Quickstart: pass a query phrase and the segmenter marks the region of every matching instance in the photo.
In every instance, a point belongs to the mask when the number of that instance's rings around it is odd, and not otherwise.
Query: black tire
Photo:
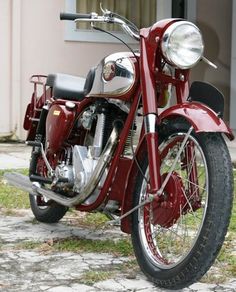
[[[43,206],[39,206],[37,196],[29,195],[31,209],[36,219],[41,222],[46,223],[57,223],[60,219],[64,218],[63,217],[66,213],[68,209],[68,208],[59,204],[54,201],[51,200],[47,202],[48,205]]]
[[[31,209],[36,219],[41,222],[46,223],[56,223],[61,219],[62,219],[68,210],[68,207],[63,206],[51,200],[47,201],[43,196],[34,196],[30,194],[29,193],[29,197]],[[32,153],[29,172],[31,174],[37,174],[37,165],[40,155],[35,153],[33,149]],[[38,174],[41,175],[43,174]]]
[[[164,209],[155,209],[151,203],[148,207],[141,208],[132,214],[132,241],[136,257],[141,269],[146,276],[158,286],[169,289],[181,289],[188,286],[197,281],[206,273],[213,263],[223,243],[230,219],[232,207],[233,195],[233,173],[231,159],[226,145],[220,133],[200,133],[196,134],[193,130],[190,140],[195,142],[204,160],[204,178],[196,179],[199,182],[198,191],[200,190],[201,179],[204,187],[201,192],[201,207],[196,210],[191,210],[190,203],[187,203],[188,210],[185,214],[181,206],[179,218],[174,218],[171,223],[160,219],[154,212],[158,210],[163,212]],[[176,120],[172,122],[171,128],[165,130],[165,134],[160,144],[165,145],[175,137],[184,135],[190,127],[184,120]],[[136,181],[136,185],[133,197],[133,206],[137,205],[145,199],[143,194],[146,182],[140,172]],[[185,233],[180,228],[188,228],[187,239],[178,239],[177,235],[173,246],[168,239],[167,232],[171,237],[175,236],[173,231]],[[147,173],[148,165],[147,154],[140,163],[144,173]],[[195,225],[198,221],[198,212],[202,214],[201,223],[199,219],[198,231],[195,232]],[[191,216],[197,217],[197,219],[192,222]],[[190,247],[185,252],[184,244]],[[176,262],[172,263],[172,258],[175,258],[176,253]],[[203,171],[199,163],[198,171]],[[174,178],[179,177],[180,169],[178,175],[174,174]],[[185,220],[185,226],[179,221]],[[152,230],[152,235],[148,234],[148,230]],[[166,201],[170,200],[168,193]],[[155,219],[150,219],[153,214]],[[185,190],[184,195],[189,194]],[[174,229],[176,225],[181,227]],[[195,195],[189,197],[193,199]],[[183,180],[187,178],[183,176]],[[178,242],[180,246],[178,249]],[[159,249],[157,252],[157,245]]]

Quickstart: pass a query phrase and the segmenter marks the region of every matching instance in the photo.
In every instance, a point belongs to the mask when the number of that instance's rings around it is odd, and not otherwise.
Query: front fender
[[[231,130],[225,123],[222,119],[218,117],[216,113],[208,107],[198,102],[194,102],[188,103],[187,102],[183,104],[171,107],[161,113],[160,118],[160,123],[165,120],[169,120],[173,119],[177,117],[183,117],[193,126],[196,133],[201,132],[220,132],[226,134],[230,140],[234,140],[234,136]],[[131,209],[133,205],[132,200],[132,195],[134,191],[136,180],[139,170],[134,159],[126,181],[126,187],[123,199],[122,208],[122,214],[126,213]],[[146,143],[145,136],[143,136],[136,150],[135,156],[137,161],[141,162],[144,156],[147,152],[147,147]],[[121,229],[123,232],[130,233],[131,231],[131,220],[130,216],[129,216],[121,220]]]
[[[180,105],[176,105],[171,107],[164,111],[160,115],[160,123],[165,119],[169,120],[178,116],[180,116],[184,118],[193,126],[196,133],[201,132],[219,132],[223,133],[231,140],[235,139],[232,131],[221,118],[219,118],[217,114],[211,109],[205,105],[201,103],[197,102],[187,102]]]

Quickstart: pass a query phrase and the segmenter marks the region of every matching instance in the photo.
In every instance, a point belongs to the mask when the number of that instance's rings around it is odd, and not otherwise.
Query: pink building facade
[[[77,39],[77,35],[71,36],[67,33],[71,26],[59,20],[59,12],[73,9],[75,0],[0,0],[0,98],[1,102],[0,111],[0,137],[11,136],[16,138],[25,139],[25,134],[22,126],[25,108],[31,97],[32,86],[29,82],[29,77],[33,74],[46,74],[56,72],[62,72],[82,76],[86,75],[90,67],[94,66],[101,58],[110,53],[121,50],[127,50],[120,44],[109,42],[103,42],[102,37],[100,42],[89,42]],[[203,28],[203,32],[210,35],[204,35],[205,39],[215,33],[214,41],[218,41],[219,48],[216,53],[214,44],[210,43],[211,48],[207,49],[209,59],[213,57],[213,62],[217,63],[220,71],[215,72],[201,64],[193,73],[193,77],[197,79],[204,79],[217,85],[226,96],[226,118],[232,127],[236,130],[236,118],[229,106],[234,104],[233,94],[234,90],[230,83],[235,83],[232,79],[236,70],[236,64],[234,67],[234,55],[231,51],[231,43],[234,50],[234,40],[231,36],[233,22],[236,8],[232,1],[216,1],[214,10],[209,7],[211,0],[191,0],[187,15],[189,19],[199,23]],[[171,16],[171,0],[157,0],[157,19]],[[219,24],[219,16],[223,12],[222,25]],[[208,7],[207,13],[204,7]],[[206,45],[210,45],[206,40]]]

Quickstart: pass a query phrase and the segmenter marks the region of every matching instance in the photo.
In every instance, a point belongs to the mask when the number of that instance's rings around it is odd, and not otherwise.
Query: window
[[[108,10],[113,11],[127,18],[131,21],[135,23],[139,27],[147,27],[156,22],[157,0],[100,0],[102,1],[94,0],[66,0],[66,11],[73,13],[83,13],[96,12],[101,15],[100,6],[100,2],[102,2],[103,8],[107,8]],[[73,22],[66,21],[66,35],[65,40],[100,42],[116,42],[116,40],[110,36],[100,32],[95,31],[90,29],[90,25],[82,22],[76,24]],[[105,24],[95,25],[111,31],[116,31],[116,35],[120,37],[124,40],[130,43],[137,43],[132,39],[123,33],[117,25]]]
[[[104,0],[102,2],[103,7],[109,10],[117,13],[125,17],[135,24],[138,28],[151,26],[152,24],[156,22],[156,0],[108,0],[104,1]],[[79,13],[84,13],[95,12],[99,14],[101,13],[100,8],[100,1],[94,0],[76,0],[76,11]],[[105,24],[101,24],[97,26],[99,26],[106,29],[111,31],[115,31],[120,30],[119,26],[109,24],[103,25]],[[90,25],[85,23],[78,23],[77,27],[81,29],[81,28],[86,29],[90,29]]]
[[[103,7],[116,12],[126,17],[133,22],[139,27],[148,27],[156,21],[164,18],[175,17],[184,17],[193,22],[196,20],[196,6],[197,0],[123,0],[65,0],[65,11],[73,13],[77,12],[86,13],[94,11],[100,14],[100,2],[103,2]],[[73,21],[65,21],[65,40],[72,41],[97,42],[110,43],[119,42],[110,36],[103,33],[91,30],[88,24],[81,23],[77,26]],[[115,34],[124,40],[130,43],[136,43],[135,41],[126,35],[120,30],[112,25],[101,25],[105,29],[109,29],[113,31],[119,31]]]

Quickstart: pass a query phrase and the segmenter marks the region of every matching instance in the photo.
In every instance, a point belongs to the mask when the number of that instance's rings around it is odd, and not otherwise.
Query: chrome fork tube
[[[155,114],[149,114],[144,117],[145,132],[146,134],[149,133],[155,133],[155,129],[157,120],[157,115]]]
[[[157,118],[158,118],[156,114],[150,113],[151,114],[147,114],[144,118],[145,131],[145,135],[147,146],[148,159],[149,169],[150,179],[150,183],[148,187],[148,192],[154,194],[158,191],[161,185],[160,168],[160,159],[158,151],[158,134],[156,130]]]

